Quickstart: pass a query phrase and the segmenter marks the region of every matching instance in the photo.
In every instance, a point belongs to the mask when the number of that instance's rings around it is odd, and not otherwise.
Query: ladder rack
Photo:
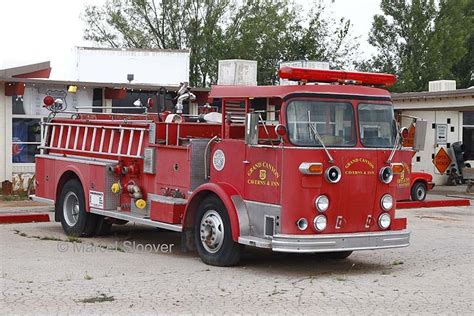
[[[43,152],[44,150],[77,153],[88,155],[111,156],[119,157],[142,158],[142,150],[145,133],[150,131],[149,127],[110,126],[73,123],[45,122],[45,132],[40,148]]]

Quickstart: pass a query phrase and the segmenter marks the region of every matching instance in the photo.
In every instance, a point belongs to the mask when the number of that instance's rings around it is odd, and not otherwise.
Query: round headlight
[[[391,209],[392,209],[393,205],[393,197],[391,195],[387,194],[381,198],[381,206],[383,210],[387,211]]]
[[[329,201],[328,197],[324,195],[321,195],[315,199],[315,205],[318,211],[320,212],[324,212],[328,209],[329,205]]]
[[[320,215],[316,217],[315,217],[313,221],[314,228],[318,231],[322,231],[326,228],[327,224],[327,219],[324,215]]]
[[[297,225],[299,229],[303,231],[304,230],[308,227],[308,223],[306,219],[305,218],[301,218],[296,222],[296,226]]]
[[[382,229],[386,229],[390,226],[391,220],[390,215],[387,213],[383,213],[379,216],[378,223],[380,228]]]
[[[337,166],[333,166],[329,168],[328,168],[325,173],[326,180],[331,183],[336,183],[340,181],[341,177],[341,171]]]
[[[380,171],[380,179],[383,183],[388,184],[392,181],[393,177],[393,171],[391,167],[387,166],[385,167],[383,167]]]

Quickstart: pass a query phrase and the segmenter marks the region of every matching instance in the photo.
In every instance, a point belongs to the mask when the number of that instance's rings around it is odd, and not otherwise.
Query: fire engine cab
[[[411,163],[412,151],[402,150],[389,92],[381,88],[393,84],[396,80],[394,75],[282,67],[279,72],[281,78],[298,81],[297,85],[275,86],[212,86],[209,98],[220,110],[196,117],[182,114],[178,106],[176,113],[115,114],[75,113],[69,118],[52,117],[45,125],[45,133],[40,154],[36,156],[36,199],[54,201],[56,219],[60,222],[66,234],[84,237],[107,233],[111,225],[134,222],[182,233],[184,246],[196,249],[203,262],[213,265],[228,266],[237,264],[244,245],[265,248],[280,252],[309,253],[329,253],[338,258],[345,258],[356,250],[382,249],[409,246],[409,234],[406,218],[396,218],[395,209],[397,184],[394,180],[403,170],[403,163]],[[53,100],[44,100],[54,113],[58,112],[58,104]],[[192,99],[193,93],[188,89],[179,100]]]

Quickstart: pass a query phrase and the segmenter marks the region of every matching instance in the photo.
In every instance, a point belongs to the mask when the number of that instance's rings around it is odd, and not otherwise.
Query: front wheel
[[[77,179],[73,179],[66,182],[61,191],[58,205],[60,218],[63,229],[67,235],[79,237],[80,236],[86,237],[94,235],[97,225],[98,217],[94,214],[86,212],[85,207],[85,198],[83,189],[81,184]]]
[[[203,262],[210,265],[221,266],[233,266],[239,262],[242,249],[241,245],[235,242],[232,238],[230,220],[226,209],[222,202],[216,197],[212,196],[205,199],[200,205],[196,214],[194,227],[195,233],[195,244],[200,257]]]
[[[427,191],[427,185],[422,182],[416,182],[413,186],[411,192],[411,196],[413,201],[424,201],[426,197]]]

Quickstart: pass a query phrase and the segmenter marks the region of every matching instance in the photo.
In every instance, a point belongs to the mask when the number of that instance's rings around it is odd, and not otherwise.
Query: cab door
[[[265,203],[276,204],[280,204],[281,186],[281,166],[282,148],[276,145],[272,146],[247,145],[246,149],[244,165],[244,189],[245,199]]]

